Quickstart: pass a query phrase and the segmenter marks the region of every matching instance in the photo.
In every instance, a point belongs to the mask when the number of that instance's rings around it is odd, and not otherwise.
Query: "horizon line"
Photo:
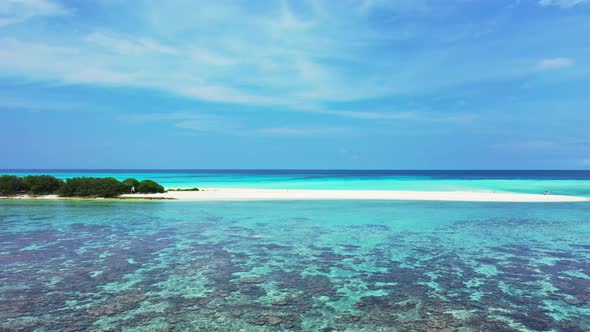
[[[374,168],[345,169],[333,168],[254,168],[170,168],[0,168],[0,172],[13,171],[590,171],[590,169],[504,169],[481,169],[477,168],[471,169],[402,169]]]

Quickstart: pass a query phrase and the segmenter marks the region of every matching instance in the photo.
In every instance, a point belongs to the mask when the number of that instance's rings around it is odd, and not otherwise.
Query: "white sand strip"
[[[433,201],[462,201],[485,202],[571,202],[590,201],[590,198],[572,196],[532,194],[489,192],[471,192],[455,191],[451,192],[419,191],[356,190],[293,190],[259,189],[219,188],[206,188],[199,191],[172,191],[161,194],[144,194],[122,195],[122,197],[151,198],[159,198],[176,199],[186,201],[239,201],[262,200],[410,200]]]

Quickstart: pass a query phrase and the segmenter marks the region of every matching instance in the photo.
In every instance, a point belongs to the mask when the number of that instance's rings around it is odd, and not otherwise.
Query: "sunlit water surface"
[[[244,202],[124,202],[96,201],[78,202],[0,201],[0,331],[92,331],[277,331],[282,330],[305,331],[587,331],[590,324],[590,203],[495,203],[343,201]]]

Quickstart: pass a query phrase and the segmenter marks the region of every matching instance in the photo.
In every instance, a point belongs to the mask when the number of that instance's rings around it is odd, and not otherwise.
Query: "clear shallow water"
[[[587,331],[590,324],[590,203],[497,203],[349,201],[237,202],[126,202],[92,201],[74,202],[0,201],[0,330],[60,331],[97,330],[144,331],[148,330],[257,331]]]
[[[122,180],[129,177],[155,180],[168,188],[181,187],[225,187],[283,189],[337,189],[360,190],[407,190],[430,191],[496,191],[530,193],[542,193],[547,190],[554,194],[585,196],[590,197],[590,171],[444,171],[336,170],[141,170],[17,170],[0,170],[0,173],[8,173],[21,175],[30,174],[49,174],[62,178],[85,176],[105,177],[111,176]]]

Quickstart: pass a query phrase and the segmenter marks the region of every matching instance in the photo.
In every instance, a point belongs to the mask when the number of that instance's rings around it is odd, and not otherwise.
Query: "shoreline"
[[[161,194],[133,194],[120,196],[126,198],[153,198],[171,199],[183,201],[253,201],[276,200],[397,200],[420,201],[453,201],[476,202],[577,202],[590,201],[590,198],[577,196],[530,194],[523,193],[495,192],[441,191],[403,191],[381,190],[341,190],[267,189],[223,188],[202,188],[198,191],[171,191]]]
[[[202,188],[198,191],[173,191],[180,188],[171,188],[166,193],[142,194],[126,194],[115,197],[106,198],[80,197],[60,197],[56,195],[49,195],[33,196],[29,195],[11,196],[0,196],[0,200],[77,200],[92,201],[96,200],[123,201],[150,201],[154,200],[161,201],[278,201],[301,200],[367,200],[416,201],[446,201],[469,202],[577,202],[590,201],[590,198],[577,196],[532,194],[504,192],[438,191],[404,191],[382,190],[319,190],[297,189],[262,189],[240,188]]]
[[[131,197],[125,197],[121,196],[115,197],[91,197],[71,196],[63,197],[56,195],[24,195],[4,196],[0,196],[0,201],[5,200],[21,200],[44,201],[159,201],[176,200],[175,198],[157,197],[145,197],[132,195],[128,195]]]

